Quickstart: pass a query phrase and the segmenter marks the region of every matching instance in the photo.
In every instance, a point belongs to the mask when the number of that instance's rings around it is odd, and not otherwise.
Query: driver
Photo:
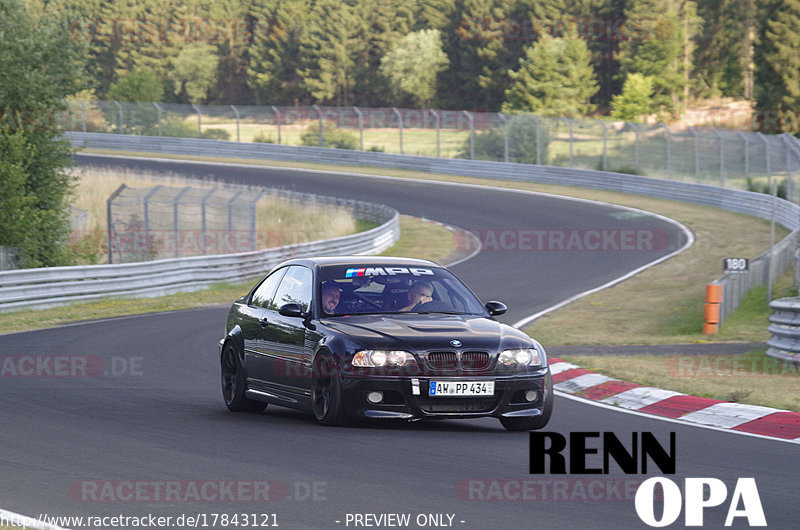
[[[334,281],[328,281],[322,284],[322,293],[321,302],[323,311],[328,314],[334,314],[340,300],[341,290],[337,283]]]
[[[412,285],[407,294],[408,298],[409,304],[399,309],[399,311],[412,311],[416,306],[433,301],[432,294],[433,296],[433,287],[431,283],[426,281],[418,281]]]

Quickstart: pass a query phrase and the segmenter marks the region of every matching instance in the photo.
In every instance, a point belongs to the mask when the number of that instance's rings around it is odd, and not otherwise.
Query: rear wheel
[[[538,430],[544,428],[548,423],[552,414],[553,403],[552,376],[548,373],[545,380],[543,402],[542,414],[538,416],[528,417],[502,417],[498,419],[506,430],[513,431],[523,431]]]
[[[313,364],[311,388],[312,396],[312,409],[314,416],[318,423],[329,426],[343,425],[346,421],[342,396],[341,380],[336,365],[331,357],[327,355],[318,355]]]
[[[242,367],[235,349],[232,344],[228,343],[223,347],[221,358],[221,378],[222,392],[225,403],[229,410],[236,412],[261,412],[266,408],[267,403],[249,399],[245,397],[246,384]]]

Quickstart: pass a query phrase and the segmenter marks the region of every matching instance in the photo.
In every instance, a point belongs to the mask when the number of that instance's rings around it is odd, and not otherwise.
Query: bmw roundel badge
[[[458,340],[451,340],[450,343],[453,347],[458,347],[462,346],[462,342]]]

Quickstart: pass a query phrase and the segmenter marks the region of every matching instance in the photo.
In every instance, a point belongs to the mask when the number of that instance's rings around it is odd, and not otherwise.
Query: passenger
[[[399,311],[412,311],[416,306],[433,301],[432,294],[433,296],[433,287],[431,283],[426,281],[418,281],[412,285],[407,294],[408,298],[409,304],[399,309]]]

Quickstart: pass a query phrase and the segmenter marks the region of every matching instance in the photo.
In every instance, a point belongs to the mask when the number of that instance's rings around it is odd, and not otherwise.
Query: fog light
[[[525,393],[525,397],[526,401],[531,402],[535,402],[538,397],[538,392],[534,390],[530,390]]]
[[[384,393],[375,391],[376,392],[371,392],[367,395],[367,399],[370,403],[374,404],[377,404],[383,401],[383,394]]]

